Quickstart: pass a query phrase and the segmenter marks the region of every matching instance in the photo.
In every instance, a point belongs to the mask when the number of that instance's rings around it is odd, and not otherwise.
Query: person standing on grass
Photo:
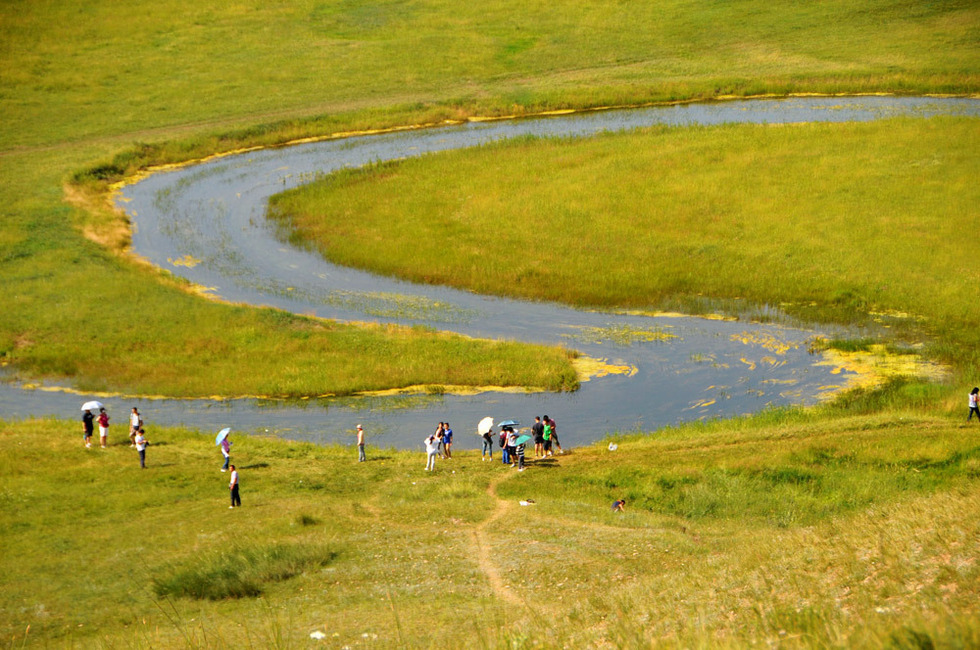
[[[535,445],[535,458],[544,456],[544,427],[540,416],[535,416],[535,422],[531,428],[531,432]]]
[[[967,420],[969,422],[973,415],[977,415],[978,422],[980,422],[980,387],[974,387],[969,396],[969,412]]]
[[[442,458],[443,456],[443,442],[442,438],[444,423],[440,421],[437,426],[435,430],[433,435],[437,438],[438,443],[437,452],[439,457]]]
[[[86,448],[91,448],[91,440],[94,430],[94,416],[90,410],[86,410],[83,415],[82,419],[83,421],[84,443]]]
[[[365,449],[364,434],[363,429],[361,424],[358,424],[356,428],[357,432],[357,444],[359,456],[359,462],[366,462]]]
[[[136,407],[132,407],[132,411],[130,415],[130,430],[129,435],[131,442],[131,447],[135,447],[135,438],[137,433],[144,423]]]
[[[224,463],[221,469],[221,472],[225,472],[228,470],[230,462],[230,451],[231,443],[227,436],[220,443],[221,452],[224,458]]]
[[[517,447],[516,443],[517,435],[512,428],[508,428],[507,439],[507,451],[509,458],[511,467],[516,466]],[[523,448],[522,453],[523,455]]]
[[[516,450],[518,462],[518,471],[520,472],[524,471],[525,467],[525,444],[521,443],[516,445]]]
[[[546,415],[543,418],[544,423],[551,426],[551,440],[552,446],[556,449],[558,454],[563,454],[563,451],[561,447],[557,433],[557,428],[555,420]]]
[[[443,425],[443,446],[446,460],[451,458],[453,432],[448,422],[444,422]]]
[[[492,432],[488,430],[487,432],[482,435],[483,447],[481,457],[482,461],[492,460],[493,436]]]
[[[435,466],[435,459],[438,454],[439,448],[439,437],[434,433],[425,439],[424,443],[427,455],[426,471],[433,471]]]
[[[148,443],[145,437],[143,428],[141,427],[137,432],[135,438],[135,446],[139,456],[140,462],[140,466],[143,470],[146,468],[145,461],[145,451]]]
[[[100,444],[103,449],[107,448],[107,439],[109,423],[109,417],[105,409],[101,407],[98,419],[100,436]]]
[[[552,436],[553,430],[547,415],[542,419],[543,429],[543,437],[544,441],[543,450],[545,456],[552,456]]]
[[[231,472],[229,485],[230,491],[231,503],[230,508],[241,507],[241,502],[239,490],[239,479],[237,470],[235,465],[231,465],[230,468]]]

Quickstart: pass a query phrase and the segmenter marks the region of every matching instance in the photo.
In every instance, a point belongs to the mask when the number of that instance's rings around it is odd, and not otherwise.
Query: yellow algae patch
[[[798,348],[800,344],[791,343],[779,338],[772,334],[767,332],[747,332],[735,333],[730,336],[730,340],[748,345],[758,345],[771,352],[778,355],[784,354],[790,350]]]
[[[797,379],[781,379],[772,378],[768,379],[765,379],[760,382],[764,384],[783,385],[793,385],[798,383],[800,381]]]
[[[386,397],[417,394],[446,394],[462,396],[472,396],[488,392],[517,394],[518,393],[547,392],[545,388],[522,387],[512,386],[473,386],[439,385],[426,384],[374,391],[365,391],[357,393],[357,396],[374,397]]]
[[[754,371],[756,368],[756,363],[746,359],[747,358],[741,357],[740,360],[743,363],[749,366],[747,370]]]
[[[599,344],[606,342],[627,346],[637,342],[663,342],[678,338],[676,335],[662,328],[645,329],[626,325],[613,325],[605,327],[578,327],[578,333],[561,335],[565,337],[589,343]]]
[[[668,312],[651,310],[633,309],[628,310],[615,310],[615,313],[634,316],[641,316],[655,318],[674,318],[697,319],[715,321],[735,322],[739,320],[738,317],[719,314],[701,314],[695,315],[676,312]]]
[[[181,266],[189,268],[194,268],[202,261],[188,254],[178,259],[167,258],[168,263],[174,266]]]
[[[859,388],[875,388],[881,386],[889,379],[897,377],[910,377],[942,381],[948,374],[948,368],[940,364],[927,360],[916,354],[890,354],[884,344],[871,345],[867,351],[846,352],[837,350],[826,350],[821,352],[822,359],[814,365],[832,367],[831,374],[850,373],[844,386],[829,387],[818,395],[823,399],[830,399],[841,391]]]
[[[585,356],[580,356],[572,360],[572,364],[576,371],[580,382],[585,382],[595,378],[600,378],[611,375],[623,375],[629,377],[634,376],[638,371],[638,367],[627,364],[619,364],[611,363],[606,359],[598,359]]]
[[[692,410],[698,408],[704,408],[712,405],[716,403],[716,399],[701,399],[696,401],[690,406],[684,410]]]

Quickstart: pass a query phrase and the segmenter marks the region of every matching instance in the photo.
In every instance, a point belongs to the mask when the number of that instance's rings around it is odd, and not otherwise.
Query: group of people
[[[95,422],[98,422],[100,438],[100,445],[103,450],[108,448],[109,415],[104,407],[100,407],[98,417],[93,413],[94,409],[85,410],[82,417],[84,442],[85,448],[91,448]],[[139,454],[140,466],[145,469],[145,451],[148,444],[143,426],[143,421],[137,407],[133,407],[130,416],[129,436],[130,442],[130,447],[135,448]]]
[[[434,470],[436,457],[448,459],[452,459],[453,431],[448,422],[439,422],[433,434],[425,438],[424,443],[427,456],[426,471],[430,471]]]

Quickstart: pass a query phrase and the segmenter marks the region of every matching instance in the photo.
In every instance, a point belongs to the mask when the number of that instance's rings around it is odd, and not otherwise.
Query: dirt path
[[[494,562],[487,538],[486,529],[508,513],[513,504],[499,498],[496,492],[496,485],[513,474],[505,473],[491,480],[487,488],[487,492],[495,501],[495,508],[489,517],[475,527],[470,533],[472,540],[471,551],[481,571],[485,575],[492,590],[497,597],[510,605],[528,607],[528,604],[509,587],[501,576],[498,566]]]

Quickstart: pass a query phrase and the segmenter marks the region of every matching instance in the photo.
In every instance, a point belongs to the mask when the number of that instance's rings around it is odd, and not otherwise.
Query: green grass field
[[[463,452],[427,476],[420,453],[369,449],[370,462],[358,466],[352,449],[238,438],[234,460],[242,470],[243,510],[228,510],[226,478],[213,442],[195,431],[151,429],[147,471],[115,432],[110,450],[84,450],[77,422],[33,421],[0,423],[0,648],[327,647],[978,647],[978,429],[964,426],[965,388],[977,384],[976,265],[969,249],[977,231],[976,124],[968,120],[902,121],[863,126],[657,130],[638,136],[676,165],[660,170],[619,136],[578,143],[532,141],[391,167],[398,175],[352,174],[340,183],[394,183],[451,160],[454,186],[484,179],[486,194],[468,205],[475,219],[485,207],[515,211],[488,194],[485,155],[505,156],[557,181],[539,184],[534,200],[625,170],[648,199],[683,219],[645,242],[703,267],[703,272],[639,278],[639,302],[626,299],[612,267],[568,302],[646,307],[737,299],[798,302],[794,314],[846,321],[881,307],[924,315],[900,334],[932,340],[931,354],[955,362],[958,373],[950,386],[896,380],[884,390],[857,392],[822,410],[775,412],[619,439],[616,453],[595,445],[518,473]],[[448,337],[433,331],[362,328],[206,301],[185,284],[126,256],[129,224],[104,203],[108,184],[152,164],[186,161],[244,146],[280,144],[295,138],[489,115],[770,93],[977,93],[980,89],[980,6],[970,1],[863,0],[776,4],[754,0],[725,3],[508,2],[485,5],[431,1],[135,2],[11,0],[0,11],[0,273],[7,292],[0,318],[0,361],[15,377],[64,381],[82,389],[170,395],[322,394],[415,384],[472,383],[574,388],[569,352]],[[630,200],[602,209],[579,196],[612,235],[603,246],[634,239]],[[763,218],[776,208],[803,218],[797,194],[813,207],[820,240]],[[553,267],[523,285],[551,292]],[[765,161],[771,174],[733,173],[724,163],[746,167]],[[876,217],[863,224],[840,218],[840,205]],[[723,251],[735,255],[730,267],[703,266]],[[575,226],[583,213],[569,209],[560,225]],[[608,510],[618,496],[629,500],[623,515]],[[696,188],[716,188],[694,202]]]
[[[273,198],[271,212],[286,223],[296,242],[315,247],[333,262],[417,281],[464,287],[481,293],[553,300],[583,306],[642,308],[685,301],[692,306],[700,297],[774,304],[805,318],[857,323],[884,312],[909,314],[907,335],[935,338],[934,353],[975,377],[980,369],[980,309],[976,300],[980,283],[973,233],[980,232],[980,132],[976,120],[965,118],[782,126],[729,126],[717,128],[662,128],[576,140],[527,139],[343,172]],[[522,251],[504,262],[485,256],[487,241],[497,249]],[[385,241],[383,258],[375,253]]]
[[[240,468],[243,508],[229,511],[227,481],[211,437],[183,430],[154,430],[144,471],[121,433],[110,439],[109,450],[83,449],[77,425],[44,420],[0,425],[0,519],[3,543],[0,633],[6,646],[79,647],[309,647],[311,632],[324,632],[323,647],[739,647],[762,644],[805,647],[970,647],[980,642],[977,620],[980,486],[980,428],[906,412],[868,416],[778,411],[751,419],[692,426],[618,439],[615,453],[598,444],[530,465],[524,473],[463,451],[425,473],[423,452],[368,450],[368,463],[357,463],[355,450],[249,438],[235,438],[232,462]],[[625,514],[609,511],[616,498],[628,501]]]

